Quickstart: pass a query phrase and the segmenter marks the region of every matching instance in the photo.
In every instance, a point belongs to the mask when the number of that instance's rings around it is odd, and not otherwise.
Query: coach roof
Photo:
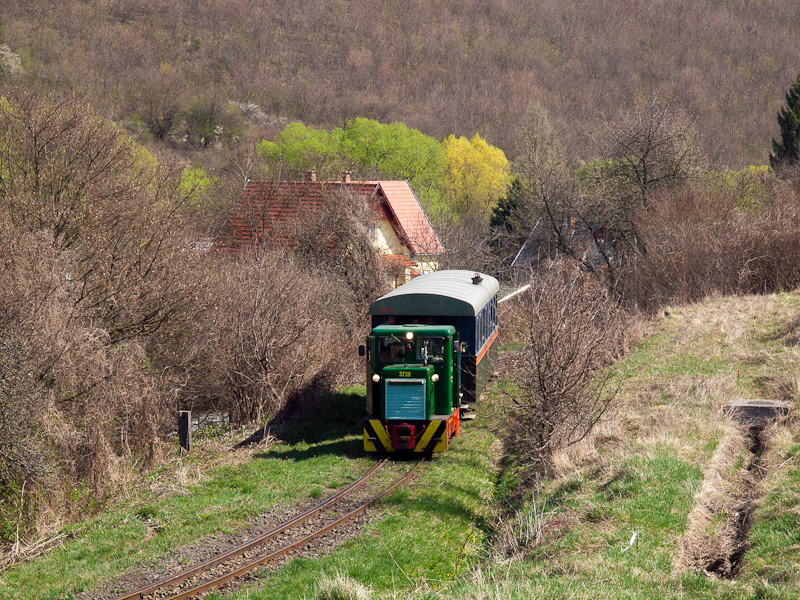
[[[485,274],[464,270],[444,270],[418,276],[372,303],[369,310],[369,315],[447,316],[476,316],[499,290],[499,283],[495,278]]]

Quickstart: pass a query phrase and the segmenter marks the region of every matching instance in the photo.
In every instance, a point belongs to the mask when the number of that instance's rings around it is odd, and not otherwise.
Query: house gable
[[[413,257],[444,253],[444,248],[416,196],[407,181],[377,181],[376,183],[379,187],[391,213],[390,221],[397,231],[399,237],[409,248]]]

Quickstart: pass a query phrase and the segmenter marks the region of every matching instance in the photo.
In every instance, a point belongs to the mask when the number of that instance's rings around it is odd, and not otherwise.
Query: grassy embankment
[[[517,512],[518,527],[526,559],[487,566],[449,589],[445,597],[457,598],[796,598],[800,585],[800,441],[797,418],[784,419],[761,435],[766,447],[754,456],[744,435],[719,409],[733,398],[791,399],[796,405],[800,355],[800,295],[795,293],[772,296],[716,299],[700,305],[668,310],[653,326],[650,335],[615,368],[626,375],[621,407],[614,419],[600,427],[593,439],[556,457],[560,475],[540,485],[534,499]],[[721,550],[734,546],[726,536],[746,500],[755,506],[747,533],[745,558],[734,578],[710,578],[685,566],[699,555],[712,561]]]
[[[569,597],[574,598],[795,598],[800,583],[800,439],[796,422],[785,419],[763,435],[767,445],[754,470],[764,473],[755,486],[744,491],[747,468],[755,460],[736,427],[722,415],[719,407],[734,397],[797,398],[800,294],[718,299],[697,306],[672,309],[652,327],[652,333],[615,368],[626,376],[619,411],[588,440],[557,457],[557,476],[540,484],[505,522],[515,539],[501,547],[517,551],[506,555],[487,535],[493,504],[514,489],[514,474],[508,471],[495,486],[492,461],[494,440],[484,419],[470,423],[449,454],[437,456],[411,487],[398,492],[382,506],[383,518],[368,525],[364,534],[318,560],[296,559],[277,572],[264,572],[257,588],[237,593],[234,598],[493,598]],[[342,395],[313,431],[296,427],[279,434],[285,442],[255,451],[230,452],[231,438],[199,439],[196,452],[153,476],[153,487],[132,496],[125,506],[74,529],[75,537],[49,556],[0,575],[0,598],[64,598],[135,566],[152,564],[170,550],[216,531],[232,531],[255,514],[323,496],[365,470],[371,460],[359,455],[360,398]],[[712,554],[730,524],[730,502],[746,492],[756,499],[744,562],[733,579],[714,579],[686,568],[688,549],[706,544]],[[227,463],[207,470],[216,461]]]
[[[60,549],[32,563],[22,565],[0,575],[0,599],[65,599],[114,579],[130,569],[148,569],[172,551],[218,532],[235,532],[257,515],[303,504],[310,505],[356,478],[368,469],[374,459],[363,455],[360,425],[363,408],[363,393],[337,395],[317,421],[304,420],[275,432],[281,441],[257,447],[234,450],[233,446],[250,432],[197,436],[193,452],[152,473],[151,487],[133,492],[114,509],[97,518],[66,529],[71,538]],[[318,561],[296,559],[269,581],[269,596],[293,598],[313,590],[321,572],[341,570],[382,589],[398,590],[417,587],[420,581],[437,588],[473,567],[482,539],[478,525],[492,494],[491,436],[479,427],[456,440],[456,452],[440,456],[423,468],[410,489],[400,489],[381,505],[386,518],[369,526],[366,535]],[[388,483],[410,468],[409,463],[400,462],[385,468],[379,477]]]

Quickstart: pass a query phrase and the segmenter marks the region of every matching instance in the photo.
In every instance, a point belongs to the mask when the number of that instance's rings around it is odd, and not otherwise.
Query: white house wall
[[[382,254],[397,254],[410,257],[410,250],[401,243],[389,221],[381,218],[377,223],[375,241],[375,246]]]

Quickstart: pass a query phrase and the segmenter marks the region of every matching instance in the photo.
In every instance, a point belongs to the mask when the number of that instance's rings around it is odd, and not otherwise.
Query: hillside
[[[760,432],[761,447],[752,447],[744,431],[720,411],[720,406],[735,397],[796,398],[799,360],[797,330],[800,295],[792,294],[718,299],[692,306],[670,308],[648,326],[646,337],[614,369],[625,378],[615,415],[583,443],[557,455],[557,474],[534,483],[519,496],[515,472],[499,470],[490,418],[473,420],[447,454],[437,456],[414,482],[381,506],[359,536],[321,556],[296,558],[277,571],[267,571],[229,598],[479,598],[571,597],[576,598],[795,598],[798,585],[800,532],[797,416],[785,418]],[[338,397],[330,406],[325,420],[288,426],[257,448],[231,449],[243,430],[199,438],[197,451],[152,472],[149,488],[141,488],[107,514],[66,529],[59,548],[43,558],[2,574],[0,598],[71,598],[93,598],[113,580],[128,581],[163,564],[184,564],[196,552],[255,522],[331,492],[367,468],[359,448],[358,419],[349,414],[363,399],[356,394]],[[734,571],[709,576],[697,570],[726,559],[729,550],[744,550]],[[748,518],[737,518],[743,506]],[[480,409],[486,418],[489,403]]]
[[[728,168],[765,163],[775,129],[775,116],[787,88],[800,69],[800,14],[789,0],[745,1],[654,2],[590,0],[568,3],[552,0],[533,3],[521,0],[455,2],[330,0],[201,0],[152,3],[141,0],[75,0],[31,2],[6,0],[0,18],[0,41],[21,57],[23,80],[88,95],[111,116],[139,133],[177,148],[204,147],[221,126],[230,144],[248,134],[269,138],[290,119],[324,127],[340,126],[358,115],[385,122],[400,121],[440,139],[450,134],[472,136],[475,131],[513,156],[521,115],[531,100],[540,101],[551,115],[557,132],[574,160],[592,159],[591,137],[608,118],[654,98],[673,99],[696,118],[710,153]],[[241,122],[241,107],[250,121]]]

